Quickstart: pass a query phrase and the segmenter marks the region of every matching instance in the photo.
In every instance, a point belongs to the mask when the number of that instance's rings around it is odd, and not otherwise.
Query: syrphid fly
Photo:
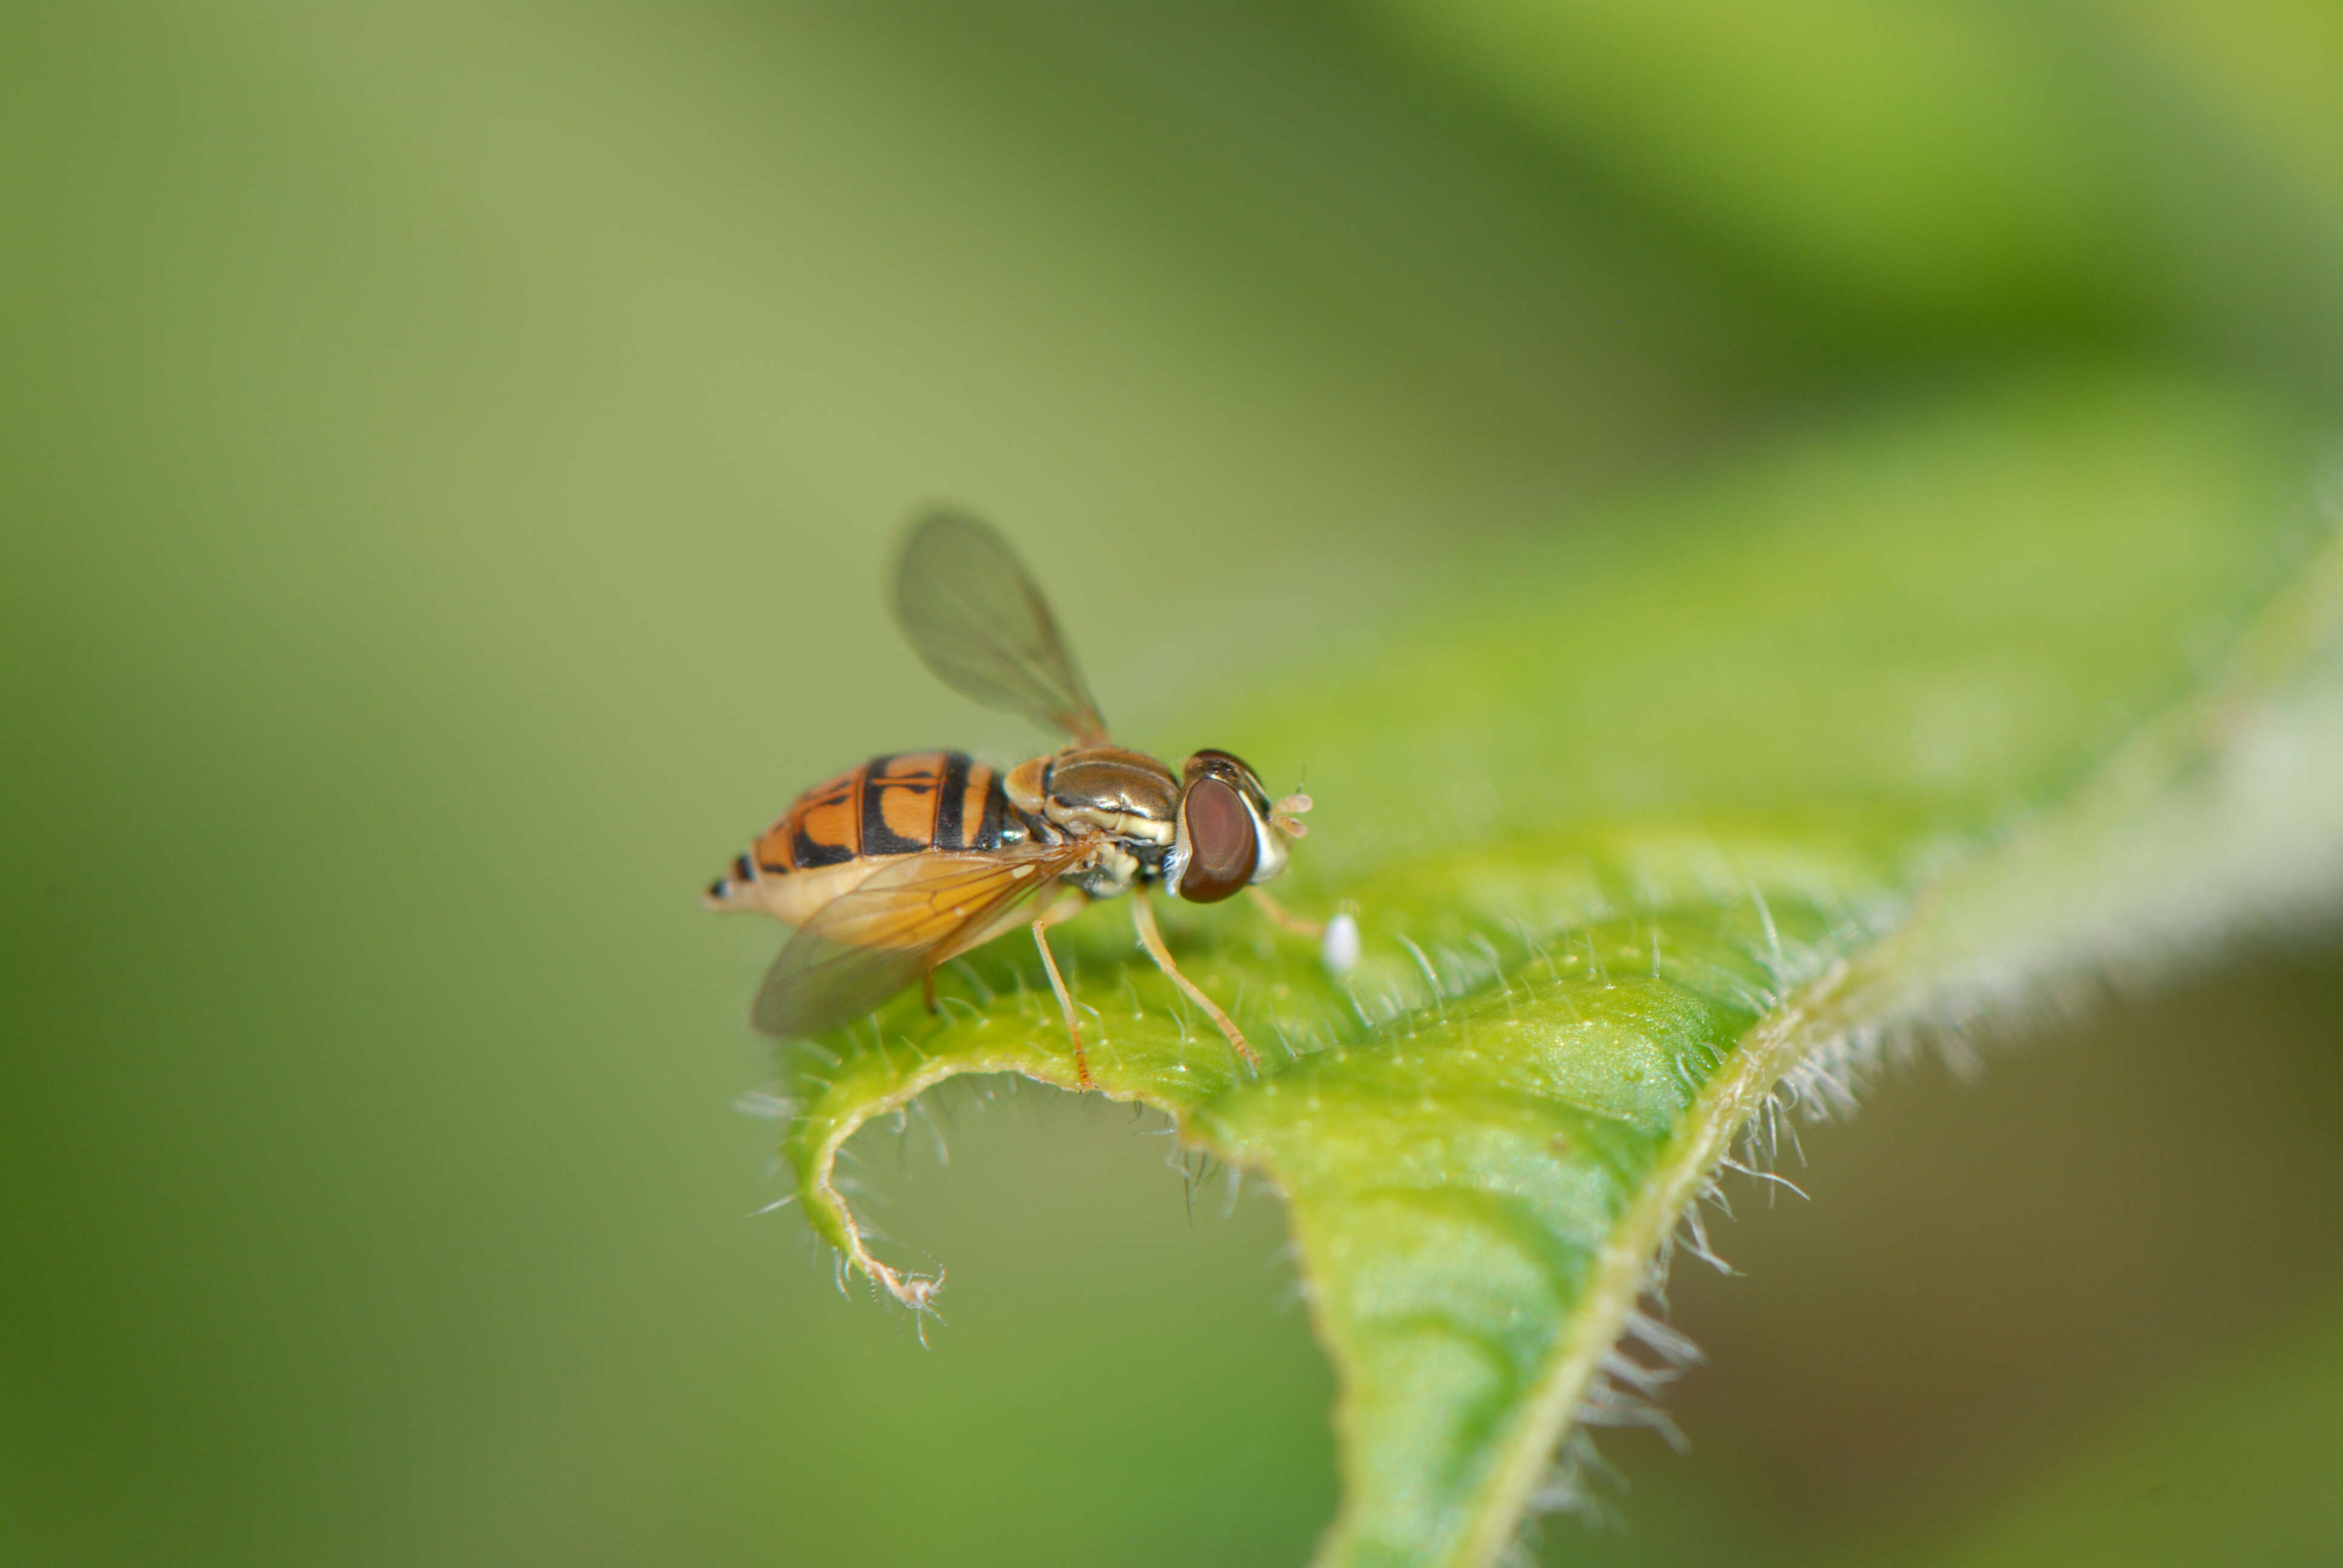
[[[1064,748],[1001,772],[960,751],[936,750],[880,756],[808,790],[706,890],[708,908],[762,911],[796,929],[766,977],[751,1015],[758,1029],[776,1036],[809,1036],[865,1014],[917,980],[933,1005],[938,965],[1022,925],[1031,927],[1071,1040],[1080,1084],[1091,1082],[1074,1004],[1048,942],[1047,930],[1097,900],[1130,893],[1140,943],[1163,972],[1209,1016],[1246,1063],[1259,1059],[1229,1015],[1179,970],[1160,934],[1149,899],[1156,884],[1187,901],[1210,904],[1248,890],[1279,925],[1314,935],[1322,929],[1289,915],[1257,886],[1282,872],[1312,801],[1298,792],[1272,803],[1252,768],[1225,750],[1197,750],[1176,771],[1155,758],[1114,745],[1039,588],[998,532],[967,514],[940,509],[910,527],[893,586],[895,616],[919,658],[948,686],[983,705],[1030,716],[1070,738]]]

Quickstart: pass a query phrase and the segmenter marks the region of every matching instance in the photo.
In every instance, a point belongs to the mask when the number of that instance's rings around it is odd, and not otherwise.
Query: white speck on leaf
[[[1347,910],[1338,911],[1327,921],[1322,941],[1322,960],[1329,973],[1338,977],[1347,973],[1357,966],[1361,957],[1361,938],[1355,917]]]

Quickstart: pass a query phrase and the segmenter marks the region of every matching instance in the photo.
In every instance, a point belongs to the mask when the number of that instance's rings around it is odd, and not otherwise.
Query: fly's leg
[[[1046,938],[1046,930],[1081,912],[1087,906],[1088,899],[1079,896],[1061,902],[1043,911],[1031,923],[1033,935],[1050,980],[1060,1004],[1074,1054],[1079,1089],[1093,1089],[1073,1003]]]
[[[1272,923],[1288,933],[1318,940],[1323,940],[1326,930],[1325,923],[1311,921],[1292,913],[1262,888],[1253,884],[1245,890],[1256,906]]]
[[[1157,966],[1192,1000],[1203,1010],[1243,1061],[1258,1069],[1260,1059],[1229,1016],[1207,995],[1180,971],[1161,939],[1145,888],[1133,889],[1132,902],[1135,924],[1141,945]]]
[[[935,985],[933,967],[923,970],[921,976],[926,1010],[932,1015],[940,1011]]]
[[[1356,967],[1360,958],[1360,934],[1353,907],[1345,903],[1327,922],[1313,922],[1294,915],[1262,888],[1255,886],[1247,890],[1262,914],[1280,929],[1291,934],[1308,937],[1319,944],[1322,963],[1329,974],[1339,979]]]

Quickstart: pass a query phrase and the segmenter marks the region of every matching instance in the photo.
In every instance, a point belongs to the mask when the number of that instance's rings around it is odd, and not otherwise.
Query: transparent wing
[[[1044,886],[1082,852],[1079,845],[1051,845],[981,855],[930,852],[904,856],[822,909],[793,934],[768,972],[751,1014],[756,1028],[769,1034],[791,1038],[813,1035],[870,1012],[946,958],[989,922]]]
[[[1106,739],[1105,726],[1064,642],[1045,598],[1006,542],[987,524],[964,513],[937,509],[920,518],[909,532],[896,583],[896,615],[911,646],[930,669],[952,689],[989,708],[1026,714],[1087,744]]]

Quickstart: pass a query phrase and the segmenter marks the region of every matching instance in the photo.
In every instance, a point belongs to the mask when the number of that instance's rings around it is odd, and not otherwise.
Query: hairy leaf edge
[[[1667,1238],[1715,1180],[1736,1137],[1786,1078],[1823,1063],[1835,1091],[1817,1104],[1852,1104],[1845,1081],[1889,1031],[2020,1016],[2028,997],[2062,974],[2122,962],[2152,947],[2175,968],[2207,961],[2204,944],[2261,907],[2331,912],[2343,859],[2343,801],[2304,800],[2319,832],[2314,855],[2281,855],[2258,877],[2185,913],[2136,910],[2136,920],[2093,923],[2090,909],[2055,908],[2027,928],[2002,930],[1986,950],[1966,941],[1963,925],[2057,857],[2076,857],[2068,884],[2091,894],[2131,824],[2195,766],[2223,759],[2343,626],[2343,539],[2331,536],[2298,579],[2245,628],[2219,678],[2140,730],[2066,801],[2015,829],[2001,844],[1960,861],[1918,896],[1907,922],[1811,981],[1742,1038],[1728,1070],[1702,1091],[1648,1183],[1612,1231],[1571,1332],[1563,1340],[1448,1563],[1482,1568],[1505,1553],[1605,1354],[1618,1342]],[[952,1077],[1006,1072],[1075,1092],[1072,1072],[1039,1070],[1024,1050],[1008,1049],[973,1058],[930,1060],[888,1091],[836,1118],[807,1151],[798,1179],[810,1224],[842,1254],[841,1278],[856,1270],[916,1313],[931,1312],[943,1278],[896,1270],[877,1258],[833,1175],[840,1150],[864,1126]],[[1353,1500],[1347,1494],[1322,1540],[1318,1563],[1335,1563]],[[2198,870],[2236,847],[2217,836],[2183,857]],[[1161,1105],[1185,1143],[1229,1153],[1196,1139],[1178,1111]],[[1156,1104],[1142,1095],[1098,1091],[1111,1101]]]
[[[2343,536],[2331,536],[2294,584],[2279,593],[2246,629],[2209,687],[2146,725],[2063,804],[2016,830],[2004,843],[1956,865],[1921,894],[1906,923],[1806,984],[1742,1038],[1728,1070],[1703,1091],[1644,1191],[1615,1227],[1588,1286],[1574,1330],[1564,1338],[1450,1563],[1482,1568],[1504,1553],[1598,1370],[1648,1288],[1664,1243],[1714,1182],[1736,1138],[1786,1078],[1818,1067],[1833,1092],[1801,1096],[1819,1111],[1852,1108],[1852,1078],[1891,1031],[1964,1029],[1979,1020],[2016,1019],[2030,995],[2067,971],[2117,965],[2145,949],[2157,949],[2160,978],[2211,961],[2207,943],[2251,912],[2247,901],[2330,920],[2343,896],[2343,787],[2328,789],[2335,801],[2304,800],[2325,834],[2302,855],[2284,857],[2256,886],[2197,909],[2190,917],[2077,930],[2056,911],[2036,930],[2002,933],[1999,955],[1976,951],[1960,934],[1976,910],[2002,907],[2008,882],[2027,880],[2044,862],[2074,856],[2078,874],[2102,857],[2123,854],[2125,831],[2195,767],[2227,756],[2286,685],[2333,644],[2343,623]],[[1334,1563],[1350,1503],[1347,1497],[1316,1559]],[[2232,846],[2217,835],[2209,849],[2217,858]]]

